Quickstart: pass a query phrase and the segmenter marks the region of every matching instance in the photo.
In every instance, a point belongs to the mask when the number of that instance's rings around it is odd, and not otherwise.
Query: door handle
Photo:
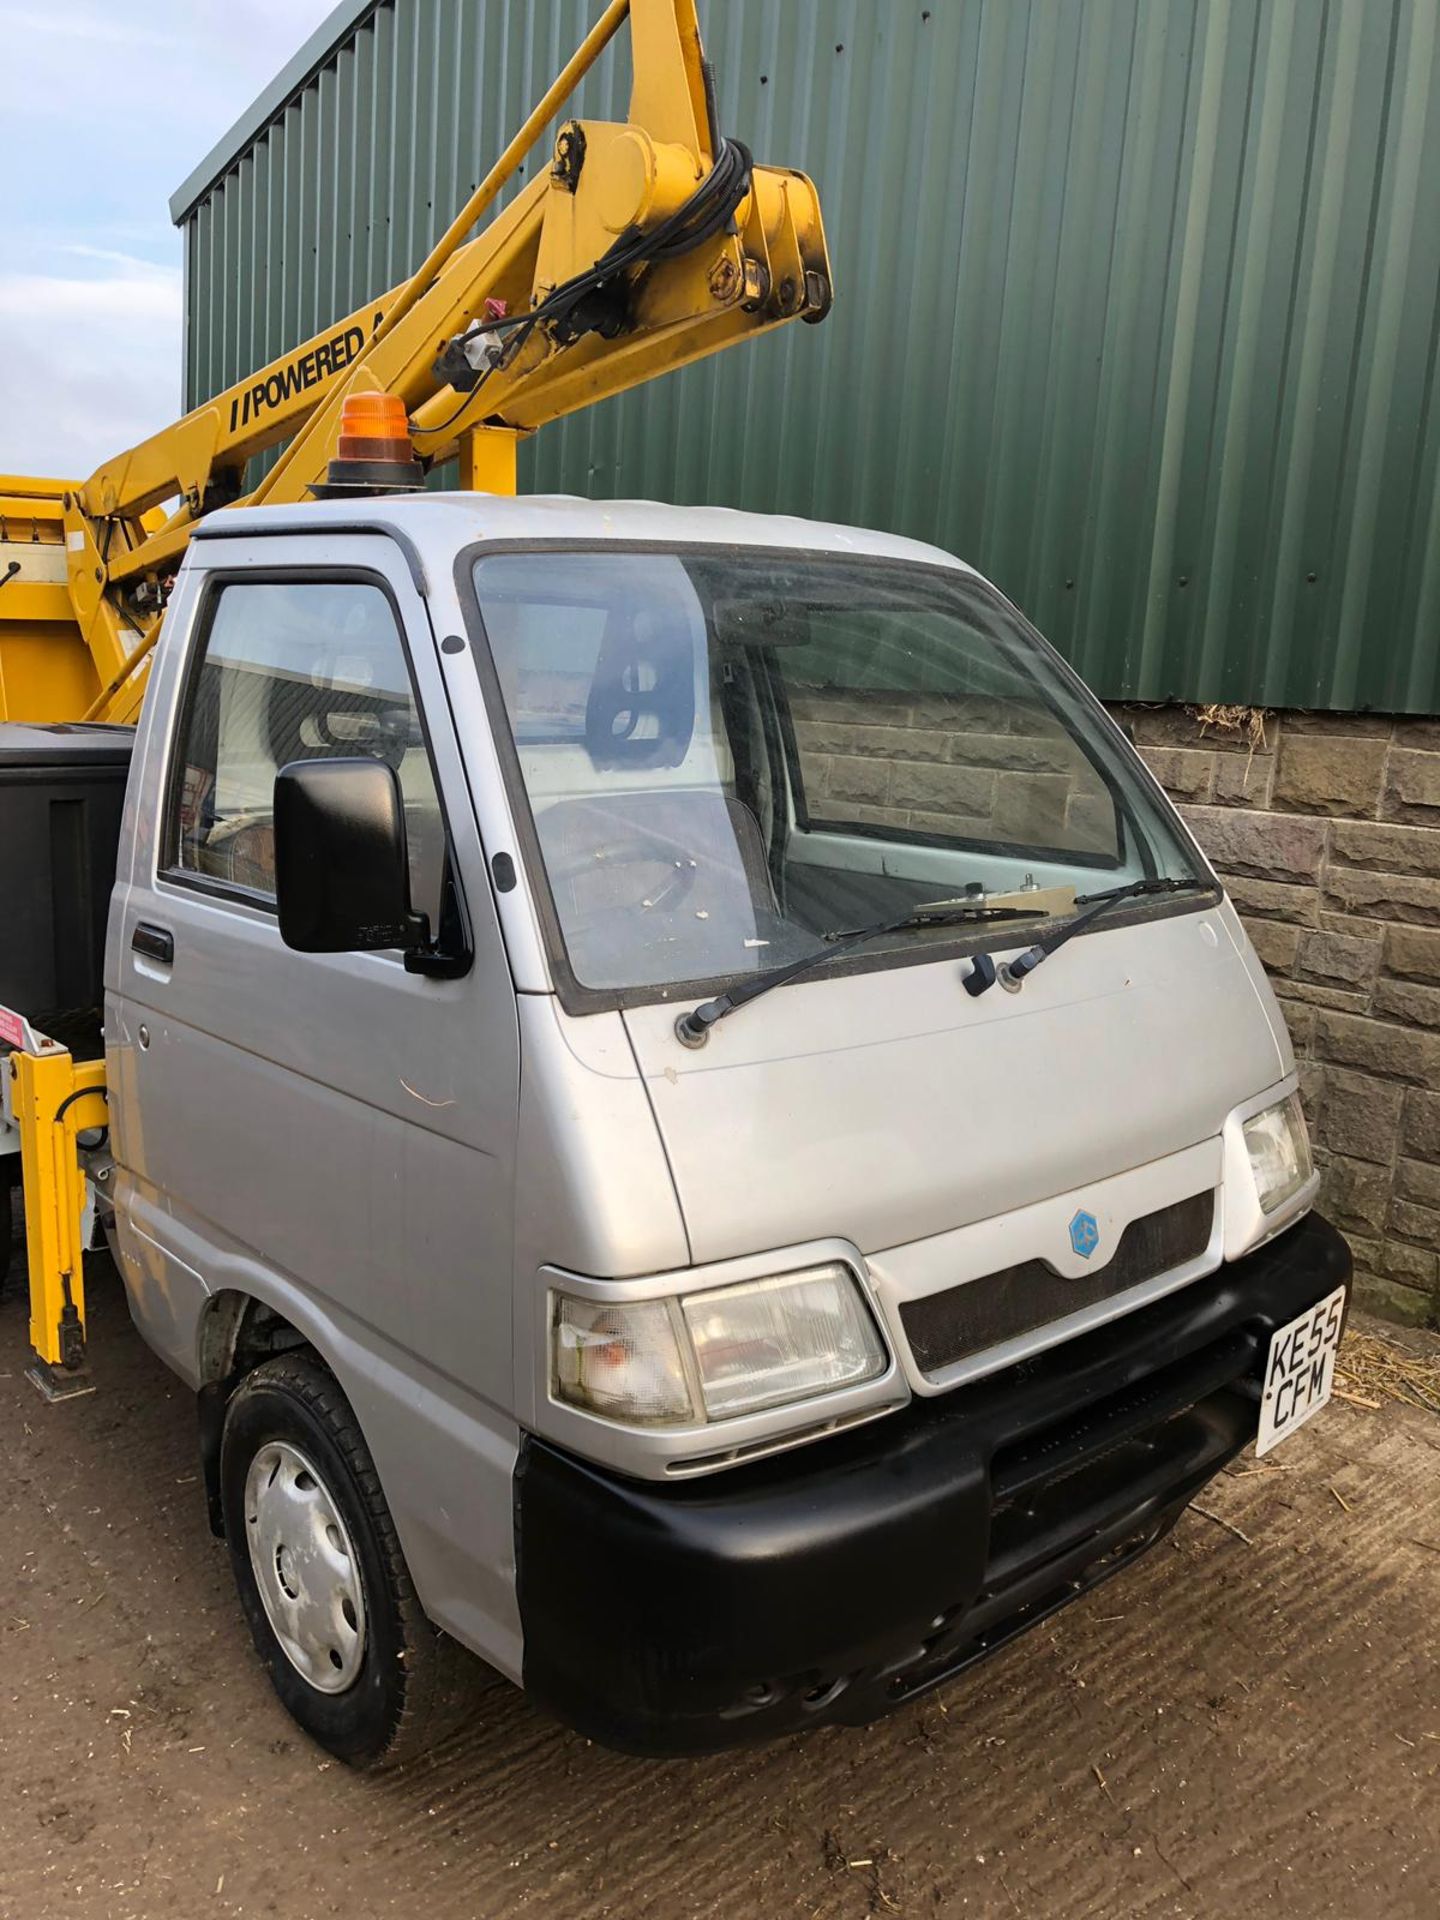
[[[165,964],[174,963],[174,939],[171,931],[153,924],[141,921],[135,925],[132,935],[132,950]]]

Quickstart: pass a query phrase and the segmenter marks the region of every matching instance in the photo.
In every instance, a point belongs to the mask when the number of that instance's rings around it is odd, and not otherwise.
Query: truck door
[[[134,859],[112,912],[107,1007],[122,1266],[141,1330],[186,1377],[198,1375],[205,1303],[226,1288],[266,1301],[308,1332],[338,1375],[365,1429],[419,1584],[435,1543],[424,1538],[437,1507],[495,1574],[509,1558],[511,1205],[518,1069],[515,1003],[428,615],[399,548],[381,535],[219,539],[192,550],[183,644],[162,648],[138,737]],[[414,904],[439,923],[446,886],[469,929],[474,963],[461,979],[409,974],[399,953],[308,956],[282,944],[274,910],[273,782],[277,768],[297,758],[373,754],[397,768],[407,819]],[[470,1447],[494,1465],[495,1499],[480,1485]],[[459,1428],[468,1436],[463,1470],[452,1442]],[[446,1615],[431,1567],[431,1612]]]

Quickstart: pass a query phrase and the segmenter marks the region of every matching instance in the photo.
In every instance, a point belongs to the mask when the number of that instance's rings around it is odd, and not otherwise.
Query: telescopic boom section
[[[35,681],[27,698],[16,632],[14,687],[7,688],[7,607],[0,591],[0,718],[133,720],[169,580],[198,517],[225,504],[300,502],[324,479],[337,442],[342,398],[368,389],[398,396],[408,413],[415,451],[425,466],[459,455],[462,485],[513,493],[517,438],[557,418],[792,319],[821,320],[831,304],[830,273],[816,188],[802,173],[758,165],[718,128],[693,0],[614,0],[413,277],[101,467],[83,486],[0,481],[0,489],[43,488],[63,527],[70,620],[89,658],[86,706],[38,712]],[[467,239],[628,15],[634,80],[625,124],[570,119],[559,128],[551,161],[478,236]],[[249,496],[242,492],[247,461],[287,440],[286,451]],[[74,672],[49,679],[72,688]]]

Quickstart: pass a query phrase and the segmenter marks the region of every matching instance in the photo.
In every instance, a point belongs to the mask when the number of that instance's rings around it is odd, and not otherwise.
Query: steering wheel
[[[673,871],[654,892],[629,903],[616,903],[584,917],[587,925],[600,916],[620,912],[650,911],[662,906],[674,911],[690,896],[700,869],[697,859],[684,843],[635,821],[628,823],[629,838],[613,848],[598,849],[550,867],[552,882],[558,884],[580,879],[600,870],[654,865],[664,860],[672,863]]]

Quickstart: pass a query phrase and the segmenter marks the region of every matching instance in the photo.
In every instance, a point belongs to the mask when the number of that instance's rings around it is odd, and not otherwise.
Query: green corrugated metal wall
[[[838,297],[827,324],[779,334],[544,431],[522,458],[525,487],[724,503],[881,525],[938,542],[971,558],[1027,610],[1104,696],[1440,712],[1440,0],[814,0],[700,0],[724,126],[765,160],[804,167],[821,185]],[[417,261],[596,14],[579,0],[385,0],[187,215],[189,394],[199,400],[399,279]],[[629,65],[611,51],[579,103],[591,117],[623,117]]]

